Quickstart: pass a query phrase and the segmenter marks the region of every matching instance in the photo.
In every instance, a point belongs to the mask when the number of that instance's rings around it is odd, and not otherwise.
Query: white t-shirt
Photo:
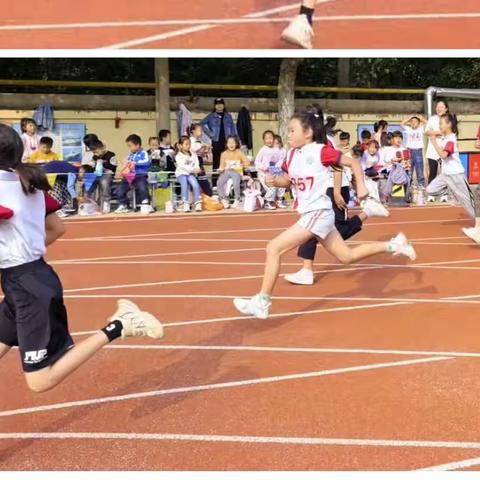
[[[12,172],[0,171],[0,205],[13,211],[13,216],[8,220],[0,220],[0,268],[11,268],[38,260],[43,257],[46,251],[45,241],[46,237],[45,226],[45,219],[47,212],[51,213],[50,208],[46,203],[46,195],[42,192],[26,195],[23,191],[19,180],[16,174]]]
[[[399,147],[391,146],[385,148],[384,159],[383,157],[384,163],[388,171],[390,171],[393,163],[401,159],[410,159],[409,151],[403,147]]]
[[[407,140],[406,144],[407,148],[412,149],[423,149],[424,145],[424,134],[425,130],[424,126],[420,125],[417,129],[413,129],[412,127],[408,126],[402,126],[407,135]]]
[[[28,161],[32,154],[38,151],[41,137],[37,133],[31,136],[24,132],[21,136],[22,142],[24,147],[24,151],[22,159],[23,163],[24,162]]]
[[[428,120],[428,122],[425,128],[425,132],[432,131],[439,131],[440,127],[440,117],[437,115],[432,115]],[[426,155],[427,159],[439,160],[440,157],[431,142],[429,137]]]
[[[307,213],[315,210],[332,209],[332,203],[330,198],[326,194],[331,177],[330,168],[338,165],[341,158],[341,153],[334,149],[332,146],[315,143],[310,143],[299,149],[290,150],[286,160],[282,168],[289,176],[292,183],[292,187],[295,191],[295,208],[301,214]]]
[[[92,153],[94,152],[87,150],[89,151],[85,151],[81,162],[82,165],[88,165],[94,168],[96,164],[96,163],[93,159],[94,154]]]
[[[438,143],[442,148],[445,151],[450,155],[442,161],[442,174],[447,175],[464,174],[465,172],[463,165],[462,165],[458,148],[458,143],[457,138],[455,134],[451,134],[444,137],[441,137],[438,141]]]

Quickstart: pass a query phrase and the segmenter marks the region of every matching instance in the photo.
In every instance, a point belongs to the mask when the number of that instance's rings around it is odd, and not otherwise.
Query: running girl
[[[313,18],[316,0],[302,0],[299,14],[294,18],[281,34],[281,39],[294,45],[307,49],[313,49],[313,40],[314,34],[312,26],[313,26]]]
[[[442,136],[438,139],[436,131],[430,131],[429,134],[431,143],[436,153],[442,161],[442,173],[435,178],[427,187],[427,193],[434,197],[444,195],[450,192],[455,199],[462,205],[469,216],[475,219],[475,226],[472,228],[463,228],[463,233],[468,237],[478,244],[480,244],[480,200],[478,188],[474,193],[471,189],[465,177],[464,167],[461,162],[459,154],[457,137],[458,133],[458,122],[456,116],[450,113],[446,113],[440,117],[439,124],[440,132]]]
[[[336,167],[332,167],[330,174],[331,176],[326,193],[331,198],[335,219],[335,227],[343,239],[346,240],[352,237],[361,231],[365,222],[370,218],[377,217],[387,217],[390,215],[388,211],[380,202],[378,196],[378,186],[376,196],[372,195],[371,188],[367,182],[370,181],[374,183],[371,179],[365,177],[365,185],[369,193],[369,198],[362,202],[362,210],[359,214],[349,217],[348,212],[348,205],[351,199],[350,194],[351,175],[346,172],[350,169],[343,169]],[[314,271],[314,261],[319,241],[318,237],[312,237],[311,239],[299,247],[297,255],[303,260],[303,268],[292,274],[285,275],[285,279],[290,283],[300,285],[311,285],[315,282]],[[360,147],[355,146],[352,151],[353,157],[357,156],[360,160],[362,152]]]
[[[269,243],[267,247],[265,271],[260,293],[249,299],[235,298],[234,305],[241,313],[263,319],[268,318],[272,293],[279,274],[283,254],[317,236],[323,247],[343,264],[349,264],[370,256],[387,252],[397,255],[404,255],[412,260],[416,259],[415,251],[403,234],[399,234],[389,242],[379,242],[357,245],[349,248],[336,229],[331,199],[325,194],[330,177],[329,170],[332,166],[350,167],[357,180],[357,194],[360,199],[364,199],[368,196],[359,162],[344,156],[327,144],[325,129],[322,116],[303,112],[294,115],[289,125],[289,142],[291,149],[284,167],[285,175],[281,177],[268,177],[268,184],[287,189],[291,184],[296,192],[296,208],[300,216],[300,220]]]
[[[82,365],[105,345],[121,337],[147,336],[160,339],[163,335],[162,324],[150,314],[142,311],[134,304],[126,300],[119,300],[117,309],[104,328],[75,346],[68,329],[67,314],[63,299],[63,288],[57,275],[43,259],[47,247],[64,234],[64,227],[55,212],[60,206],[46,193],[50,187],[44,175],[37,167],[22,165],[23,146],[19,135],[8,126],[0,124],[0,203],[4,208],[0,210],[0,262],[1,284],[5,297],[0,306],[0,359],[14,346],[19,346],[27,386],[34,392],[42,392],[52,389]]]

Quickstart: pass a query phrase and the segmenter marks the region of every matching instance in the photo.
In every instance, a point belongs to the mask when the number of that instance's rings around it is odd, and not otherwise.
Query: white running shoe
[[[412,261],[416,261],[416,253],[412,245],[408,241],[407,237],[402,233],[400,233],[389,242],[393,249],[393,256],[403,255],[407,257]]]
[[[314,31],[308,20],[307,16],[303,14],[300,14],[293,19],[290,23],[283,31],[281,35],[281,39],[291,44],[299,46],[306,49],[313,49],[313,43]]]
[[[271,303],[263,298],[260,294],[259,294],[249,299],[239,298],[235,298],[233,303],[238,311],[245,315],[252,316],[262,319],[267,319],[269,315],[269,310]]]
[[[471,228],[462,228],[463,233],[469,238],[477,244],[480,244],[480,232],[477,228],[473,227]]]
[[[109,214],[111,210],[111,207],[110,202],[106,201],[104,202],[103,203],[102,213],[104,214]]]
[[[125,205],[120,205],[115,211],[116,214],[126,213],[130,212],[129,208]]]
[[[363,212],[369,217],[389,217],[390,213],[384,206],[384,205],[377,201],[373,198],[367,198],[363,205]]]
[[[195,212],[202,212],[202,204],[201,202],[197,202],[195,205]]]
[[[440,199],[440,202],[443,203],[448,203],[450,200],[448,195],[442,195]]]
[[[435,197],[430,195],[429,195],[427,199],[427,202],[430,203],[434,203],[435,201]]]
[[[285,275],[285,279],[290,283],[298,285],[314,285],[314,275],[312,271],[306,268],[302,268],[302,269],[295,273]]]
[[[231,206],[232,209],[238,209],[240,205],[240,202],[237,200],[235,200]]]
[[[186,213],[190,212],[191,210],[190,204],[188,202],[184,202],[183,207],[183,212]]]
[[[225,209],[229,209],[230,207],[230,202],[228,200],[224,199],[221,202],[224,208]]]
[[[129,300],[122,299],[118,301],[118,309],[108,321],[112,321],[117,320],[121,322],[123,327],[122,332],[122,338],[143,336],[147,336],[151,338],[158,339],[162,338],[164,334],[163,326],[153,315],[147,312],[141,311],[137,305]]]

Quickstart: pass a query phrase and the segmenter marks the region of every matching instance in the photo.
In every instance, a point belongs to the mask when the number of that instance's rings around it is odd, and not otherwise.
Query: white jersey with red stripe
[[[337,166],[341,160],[342,154],[330,145],[314,143],[309,143],[301,148],[290,150],[283,168],[284,171],[289,175],[295,195],[295,202],[294,206],[299,213],[302,214],[317,210],[328,209],[332,209],[332,203],[326,192],[330,185],[331,177],[330,167]]]
[[[439,138],[438,143],[443,150],[448,153],[448,157],[443,160],[442,165],[442,173],[445,175],[449,175],[464,174],[465,170],[462,164],[459,151],[458,145],[458,141],[456,135],[452,133],[452,134]]]

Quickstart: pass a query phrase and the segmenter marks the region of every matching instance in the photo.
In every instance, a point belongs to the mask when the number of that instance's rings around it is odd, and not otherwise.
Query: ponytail
[[[451,126],[452,132],[457,136],[459,132],[458,127],[458,119],[456,115],[452,113],[448,112],[442,116],[443,119],[444,117]]]
[[[45,174],[41,168],[37,166],[33,165],[20,163],[15,167],[15,171],[17,174],[21,183],[22,189],[26,195],[33,194],[37,191],[42,191],[47,192],[51,190],[51,187]]]
[[[324,122],[324,118],[323,111],[317,106],[309,106],[305,111],[299,112],[293,115],[292,119],[297,119],[305,130],[311,129],[313,134],[312,137],[313,142],[323,144],[327,144],[327,135]]]

